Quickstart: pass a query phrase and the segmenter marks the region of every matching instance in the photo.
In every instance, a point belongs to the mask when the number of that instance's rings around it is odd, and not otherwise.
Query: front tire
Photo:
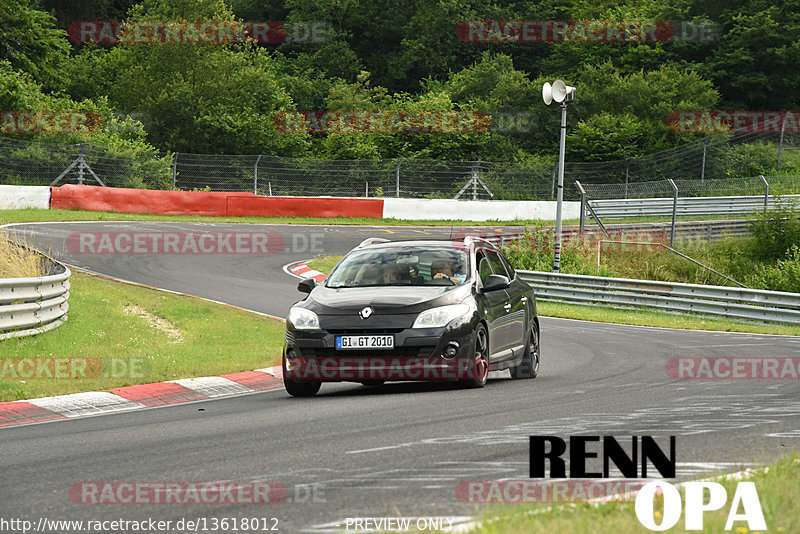
[[[464,386],[472,388],[480,388],[484,387],[487,381],[490,366],[488,358],[489,354],[489,345],[488,334],[483,324],[479,324],[474,335],[475,340],[471,370],[470,371],[473,378],[462,381]]]
[[[314,397],[320,389],[321,385],[321,381],[296,381],[292,379],[284,379],[284,385],[287,392],[294,397]]]
[[[517,379],[534,379],[538,374],[540,363],[540,352],[538,328],[534,325],[531,329],[526,343],[525,350],[522,361],[518,366],[510,368],[512,378]]]

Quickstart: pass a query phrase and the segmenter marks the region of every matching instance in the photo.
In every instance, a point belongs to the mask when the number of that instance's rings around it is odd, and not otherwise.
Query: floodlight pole
[[[565,100],[561,104],[561,123],[558,173],[557,196],[556,221],[554,255],[554,261],[553,272],[559,273],[560,269],[560,261],[562,238],[562,215],[563,193],[564,168],[565,154],[567,101]]]

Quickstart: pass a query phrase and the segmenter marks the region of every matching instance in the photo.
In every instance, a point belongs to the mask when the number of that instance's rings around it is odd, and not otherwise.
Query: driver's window
[[[491,251],[487,251],[487,256],[491,265],[494,274],[502,275],[511,278],[505,268],[498,254]]]
[[[481,252],[476,255],[476,259],[478,266],[478,273],[482,284],[484,284],[489,275],[493,274],[490,266],[489,262],[484,253]]]

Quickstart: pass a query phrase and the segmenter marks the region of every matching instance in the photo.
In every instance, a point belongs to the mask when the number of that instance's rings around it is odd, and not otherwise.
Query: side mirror
[[[503,289],[508,288],[510,284],[509,280],[506,276],[502,275],[493,274],[488,276],[483,286],[483,292],[489,292]]]
[[[310,293],[316,286],[316,282],[313,278],[305,279],[298,283],[297,289],[301,292],[306,293]]]

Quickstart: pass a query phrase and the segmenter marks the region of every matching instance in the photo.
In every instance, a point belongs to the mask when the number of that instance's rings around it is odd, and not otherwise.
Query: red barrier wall
[[[303,197],[260,197],[251,195],[247,197],[228,196],[228,212],[230,216],[251,216],[314,217],[352,217],[381,218],[383,214],[383,199],[333,198]]]
[[[168,191],[73,185],[64,186],[51,188],[51,209],[63,209],[146,214],[224,216],[263,216],[350,217],[382,218],[383,214],[383,199],[296,197],[261,197],[248,193]]]

